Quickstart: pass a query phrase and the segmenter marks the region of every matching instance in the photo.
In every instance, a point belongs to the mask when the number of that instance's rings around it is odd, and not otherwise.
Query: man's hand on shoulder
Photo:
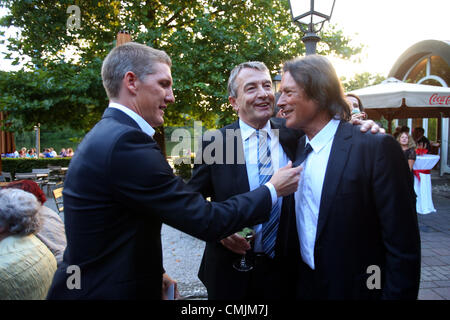
[[[361,120],[356,118],[352,118],[350,121],[351,124],[356,125],[361,125],[361,129],[360,127],[361,132],[366,132],[370,129],[371,133],[379,133],[384,134],[386,133],[384,128],[382,128],[378,125],[372,120]]]

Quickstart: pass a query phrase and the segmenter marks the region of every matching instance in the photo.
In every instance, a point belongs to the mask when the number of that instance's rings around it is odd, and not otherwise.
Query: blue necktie
[[[271,159],[270,149],[267,140],[267,132],[263,130],[256,130],[258,142],[258,162],[259,182],[261,186],[270,180],[274,172]],[[280,207],[277,200],[277,202],[273,207],[271,211],[269,220],[262,225],[262,239],[263,249],[266,254],[272,258],[275,256],[275,246],[280,214]]]

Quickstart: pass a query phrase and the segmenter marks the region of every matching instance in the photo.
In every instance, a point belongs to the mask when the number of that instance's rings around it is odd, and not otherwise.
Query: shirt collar
[[[239,119],[239,125],[241,130],[241,134],[243,141],[247,140],[250,136],[256,132],[256,129],[252,127],[246,123],[241,119]],[[267,121],[266,125],[262,128],[259,130],[265,130],[268,134],[269,138],[272,139],[273,137],[273,133],[271,129],[271,126],[270,121]]]
[[[334,135],[335,135],[340,122],[340,120],[336,119],[331,119],[325,127],[324,127],[314,136],[312,140],[310,140],[306,135],[305,145],[309,142],[311,146],[315,153],[316,153],[320,152],[322,148],[326,146],[331,139],[333,139]]]
[[[154,136],[155,130],[139,115],[127,107],[115,102],[110,102],[108,107],[112,108],[117,109],[123,112],[134,120],[138,125],[142,131],[152,137]]]

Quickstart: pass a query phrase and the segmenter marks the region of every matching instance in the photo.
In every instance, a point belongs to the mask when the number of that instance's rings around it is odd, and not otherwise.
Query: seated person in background
[[[416,159],[415,145],[414,141],[410,135],[406,132],[402,132],[398,137],[397,139],[400,144],[401,147],[409,164],[410,170],[412,170],[414,163]]]
[[[50,151],[50,155],[51,153],[52,157],[57,157],[57,154],[53,147],[50,147],[49,149]]]
[[[40,188],[36,182],[29,180],[18,180],[10,183],[3,188],[14,188],[23,190],[32,194],[37,198],[41,205],[39,212],[42,222],[40,230],[36,235],[48,248],[52,252],[56,259],[58,265],[62,262],[64,251],[66,247],[66,237],[64,223],[57,213],[43,204],[46,202],[46,197],[44,193]]]
[[[19,158],[25,158],[27,154],[27,150],[24,146],[19,152]]]
[[[351,115],[352,119],[358,119],[362,120],[367,119],[367,115],[364,111],[364,108],[360,99],[357,95],[349,93],[347,94],[346,95],[346,100],[349,102],[351,111]]]
[[[53,278],[57,266],[55,258],[49,250],[34,234],[38,231],[41,224],[39,212],[40,205],[35,196],[28,192],[17,189],[1,189],[0,195],[0,300],[34,300],[45,299]]]
[[[16,156],[16,154],[17,150],[16,152],[10,153],[6,153],[5,156],[7,158],[17,158],[18,156],[18,152]]]
[[[44,157],[47,158],[53,158],[53,156],[51,152],[50,148],[45,148],[43,154]]]
[[[32,149],[28,150],[26,157],[29,158],[37,158],[36,149],[34,148],[30,148]]]
[[[421,127],[416,127],[413,132],[413,136],[414,140],[417,145],[418,149],[419,148],[427,149],[429,154],[431,150],[431,145],[429,140],[424,136],[424,129]]]
[[[64,148],[62,148],[60,154],[58,154],[62,157],[66,157],[67,155],[66,149]]]
[[[68,157],[72,157],[74,156],[74,152],[72,148],[67,148],[67,152],[66,156]]]
[[[395,131],[393,135],[395,139],[398,139],[399,135],[404,132],[405,132],[409,134],[410,130],[410,128],[404,125],[402,126],[396,127]]]

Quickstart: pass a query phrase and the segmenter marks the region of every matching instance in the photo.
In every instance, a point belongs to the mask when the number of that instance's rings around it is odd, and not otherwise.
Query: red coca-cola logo
[[[438,96],[440,95],[436,93],[432,95],[429,100],[430,105],[449,105],[450,103],[450,95],[448,95]]]

